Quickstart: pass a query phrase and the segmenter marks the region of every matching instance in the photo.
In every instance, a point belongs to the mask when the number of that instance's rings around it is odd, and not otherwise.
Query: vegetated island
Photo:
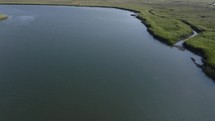
[[[4,14],[0,14],[0,20],[3,20],[8,18],[8,16]]]
[[[211,78],[215,79],[215,4],[215,0],[154,0],[45,0],[47,1],[41,0],[10,0],[10,2],[7,0],[0,0],[0,4],[29,4],[34,5],[32,4],[43,5],[68,5],[77,6],[100,7],[107,7],[123,9],[130,10],[138,14],[137,18],[139,18],[147,27],[149,32],[156,38],[166,44],[173,46],[177,42],[182,39],[186,38],[192,34],[192,29],[198,32],[198,35],[194,37],[189,39],[184,43],[184,47],[197,54],[202,56],[204,65],[203,64],[202,70]]]

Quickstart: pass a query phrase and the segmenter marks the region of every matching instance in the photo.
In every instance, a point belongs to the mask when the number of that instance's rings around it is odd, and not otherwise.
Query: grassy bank
[[[175,1],[171,0],[37,0],[35,3],[35,0],[0,0],[0,3],[5,4],[45,4],[64,5],[87,6],[101,6],[122,8],[134,10],[139,12],[138,18],[141,19],[148,28],[148,30],[153,36],[157,38],[161,41],[171,46],[178,41],[192,34],[192,29],[194,29],[200,33],[199,35],[193,38],[188,40],[185,44],[187,48],[194,52],[199,53],[204,57],[205,68],[202,70],[212,77],[214,75],[215,65],[215,5],[213,5],[215,2],[214,0],[179,0]]]
[[[215,32],[211,31],[206,31],[201,33],[197,36],[193,38],[186,41],[185,46],[186,47],[190,50],[202,56],[203,56],[204,60],[204,66],[203,70],[206,74],[214,79],[215,79]]]

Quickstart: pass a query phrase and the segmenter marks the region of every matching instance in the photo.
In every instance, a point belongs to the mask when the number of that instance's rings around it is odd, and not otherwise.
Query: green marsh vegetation
[[[5,4],[41,4],[64,5],[87,6],[94,6],[113,7],[129,9],[133,10],[138,11],[138,18],[141,19],[148,28],[148,30],[152,35],[168,45],[172,46],[178,41],[187,37],[192,34],[192,29],[193,29],[199,32],[199,35],[186,41],[184,46],[196,53],[198,53],[202,55],[204,59],[205,66],[203,70],[212,77],[215,73],[215,28],[215,0],[154,0],[36,0],[38,1],[32,0],[0,0],[0,3]]]
[[[9,18],[4,14],[0,14],[0,20],[3,20]]]

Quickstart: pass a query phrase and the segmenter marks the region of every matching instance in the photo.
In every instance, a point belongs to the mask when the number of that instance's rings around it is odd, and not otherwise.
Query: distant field
[[[168,45],[172,45],[179,40],[184,38],[192,34],[192,28],[201,33],[197,36],[189,40],[185,43],[187,48],[195,52],[199,52],[204,57],[205,61],[206,68],[210,68],[210,73],[215,71],[215,11],[215,0],[0,0],[0,3],[13,3],[44,4],[59,4],[63,5],[98,6],[104,6],[115,7],[126,8],[138,11],[140,11],[139,15],[140,19],[144,20],[145,24],[148,26],[148,30],[156,37]],[[215,73],[211,74],[214,75]]]

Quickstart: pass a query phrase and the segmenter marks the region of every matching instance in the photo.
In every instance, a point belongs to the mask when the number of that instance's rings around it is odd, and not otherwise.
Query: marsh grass
[[[4,14],[0,14],[0,20],[7,19],[8,17]]]
[[[204,56],[206,65],[212,67],[214,70],[215,68],[215,32],[210,32],[206,31],[208,32],[204,32],[193,38],[192,38],[185,42],[185,44],[191,48],[196,50],[200,52]]]

